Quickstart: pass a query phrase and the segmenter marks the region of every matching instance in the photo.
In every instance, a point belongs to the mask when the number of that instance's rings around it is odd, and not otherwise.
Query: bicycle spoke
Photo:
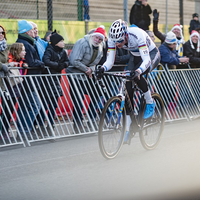
[[[148,150],[153,149],[157,146],[159,142],[163,131],[164,123],[164,117],[165,119],[164,112],[164,107],[163,102],[161,98],[158,94],[153,94],[152,97],[153,97],[156,104],[155,110],[153,115],[151,118],[144,120],[142,131],[140,131],[140,139],[142,144],[144,148]]]
[[[98,136],[99,140],[99,146],[102,154],[105,158],[109,159],[113,158],[117,155],[120,150],[123,143],[124,134],[125,128],[125,111],[121,112],[120,110],[121,106],[121,99],[118,97],[112,97],[106,104],[102,112],[100,123]]]

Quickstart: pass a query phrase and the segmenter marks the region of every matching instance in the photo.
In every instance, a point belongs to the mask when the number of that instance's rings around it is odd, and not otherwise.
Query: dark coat
[[[133,5],[131,9],[130,14],[129,21],[130,19],[130,24],[134,24],[138,26],[140,28],[144,30],[149,30],[150,20],[150,16],[149,16],[152,12],[151,8],[148,3],[147,6],[142,5],[139,1],[136,1],[134,5]]]
[[[190,67],[193,68],[199,68],[200,66],[200,52],[197,52],[196,49],[192,49],[189,39],[184,45],[184,51],[183,55],[189,57]]]
[[[194,31],[196,28],[200,28],[200,22],[195,20],[191,20],[190,23],[189,31],[190,35],[193,29]]]
[[[27,63],[30,68],[36,68],[34,69],[28,69],[27,71],[27,75],[36,75],[41,74],[44,67],[44,64],[40,59],[35,47],[34,40],[30,39],[29,38],[24,36],[23,34],[19,34],[16,42],[23,43],[25,47],[26,52],[25,59]],[[39,86],[36,81],[34,77],[33,81],[34,79],[36,86],[37,89],[40,89],[40,78],[38,78],[38,80]],[[33,91],[33,88],[31,83],[28,77],[27,79],[29,84],[32,91]],[[26,81],[23,81],[24,87],[27,88],[27,86]]]
[[[58,47],[54,48],[51,44],[49,44],[44,52],[43,61],[47,67],[48,65],[51,74],[61,74],[61,72],[64,68],[68,66],[69,62],[69,60],[66,52],[64,49],[56,48]],[[46,91],[45,88],[43,87],[42,86],[44,94],[45,96],[49,96],[45,92],[47,91],[50,97],[51,96],[60,96],[64,95],[62,94],[61,81],[60,83],[61,76],[51,76],[53,77],[47,76],[47,78],[43,77],[44,83],[45,87],[46,86]],[[49,74],[47,70],[45,69],[43,73],[44,74]],[[65,63],[65,67],[61,64],[59,63]],[[52,88],[53,94],[51,91]],[[47,82],[48,80],[49,84]],[[50,83],[50,87],[49,86]],[[51,89],[49,88],[51,87]]]
[[[115,60],[114,64],[127,64],[130,58],[130,55],[128,51],[124,49],[120,48],[117,47],[116,50]]]

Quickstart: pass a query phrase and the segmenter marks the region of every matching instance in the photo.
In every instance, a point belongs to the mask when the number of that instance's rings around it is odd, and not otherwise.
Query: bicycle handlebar
[[[132,77],[134,74],[133,73],[135,72],[131,71],[126,71],[123,73],[129,73],[130,74],[131,72],[131,75],[126,74],[114,73],[115,74],[111,73],[105,73],[107,72],[103,73],[103,75],[108,76],[112,76],[119,77],[127,79],[132,79]]]

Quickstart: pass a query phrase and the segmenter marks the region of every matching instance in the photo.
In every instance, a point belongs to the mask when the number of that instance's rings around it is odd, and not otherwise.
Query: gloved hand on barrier
[[[98,68],[95,70],[95,76],[99,79],[101,79],[104,73],[104,68],[102,67]]]
[[[5,71],[3,72],[8,73],[9,69],[9,68],[6,64],[2,64],[2,71]]]

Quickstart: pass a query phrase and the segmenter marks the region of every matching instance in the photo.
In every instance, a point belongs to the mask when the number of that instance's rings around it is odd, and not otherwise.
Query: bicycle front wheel
[[[106,159],[111,159],[115,157],[119,152],[123,144],[125,134],[126,126],[126,112],[124,108],[124,103],[121,99],[120,97],[111,97],[107,102],[104,107],[102,113],[100,117],[98,136],[99,147],[102,154]]]
[[[156,104],[155,109],[153,116],[147,119],[140,119],[144,122],[140,125],[142,126],[142,130],[140,132],[140,140],[142,144],[142,145],[145,149],[150,150],[155,149],[159,143],[163,132],[165,121],[165,113],[164,104],[162,99],[160,95],[156,93],[153,93],[152,96]],[[140,116],[143,118],[144,113],[145,109],[145,105],[144,107],[143,114]]]

